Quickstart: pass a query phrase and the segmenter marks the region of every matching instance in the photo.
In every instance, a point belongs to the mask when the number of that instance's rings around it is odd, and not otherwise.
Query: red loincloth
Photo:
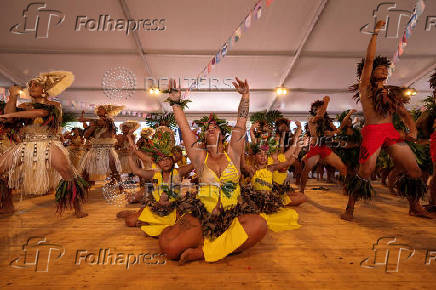
[[[325,158],[332,153],[332,151],[327,145],[319,146],[315,145],[317,146],[311,146],[310,149],[306,155],[305,154],[304,160],[308,160],[307,159],[317,155],[320,155],[320,158],[323,159]]]
[[[432,162],[435,163],[436,161],[436,130],[431,134],[430,139],[430,149]]]
[[[373,154],[382,146],[390,146],[403,141],[404,140],[397,130],[394,127],[392,123],[383,123],[381,124],[365,125],[361,132],[362,134],[362,141],[360,149],[359,162],[361,164],[366,162],[372,154]]]

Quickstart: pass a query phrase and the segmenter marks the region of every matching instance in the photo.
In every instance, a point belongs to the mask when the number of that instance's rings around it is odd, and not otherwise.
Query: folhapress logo
[[[61,24],[64,20],[65,16],[62,12],[57,10],[47,9],[47,3],[30,3],[23,11],[23,22],[14,25],[10,28],[10,32],[16,34],[20,34],[34,33],[36,39],[48,38],[49,31],[51,26],[57,26]]]
[[[384,28],[380,30],[385,32],[385,38],[398,38],[400,34],[400,30],[402,19],[404,19],[403,22],[408,20],[411,14],[411,12],[407,10],[397,8],[397,4],[394,2],[383,2],[378,4],[376,9],[374,10],[372,16],[374,20],[372,27],[370,27],[370,23],[366,24],[360,28],[360,32],[371,35],[378,20],[383,20],[387,23]]]
[[[12,260],[9,264],[11,267],[20,269],[27,268],[33,268],[35,272],[48,272],[50,261],[54,259],[59,260],[65,254],[65,250],[63,246],[49,243],[48,244],[45,237],[30,237],[27,241],[22,247],[23,255]]]
[[[142,31],[162,31],[166,30],[166,18],[123,19],[113,18],[108,14],[101,14],[96,17],[90,17],[81,15],[75,17],[75,24],[72,29],[76,32],[86,31],[87,32],[124,32],[127,37],[131,32]],[[10,28],[10,32],[18,35],[33,33],[36,39],[41,39],[48,38],[49,30],[54,27],[59,25],[64,21],[66,16],[61,11],[48,9],[46,3],[39,2],[35,2],[29,4],[23,11],[23,19],[21,23],[15,24]]]

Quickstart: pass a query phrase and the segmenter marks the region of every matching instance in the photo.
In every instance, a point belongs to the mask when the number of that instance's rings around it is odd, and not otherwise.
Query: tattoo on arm
[[[242,98],[239,105],[238,110],[238,117],[241,118],[247,118],[249,113],[249,99],[242,97]]]

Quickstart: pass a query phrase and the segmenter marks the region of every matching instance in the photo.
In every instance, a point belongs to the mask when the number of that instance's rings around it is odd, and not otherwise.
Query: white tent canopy
[[[162,79],[161,84],[165,88],[165,78],[173,77],[182,80],[182,88],[189,85],[185,78],[195,78],[223,45],[257,1],[253,0],[224,1],[206,0],[189,0],[181,1],[107,0],[45,1],[45,8],[27,12],[28,28],[35,17],[34,13],[52,13],[51,22],[44,24],[44,16],[39,18],[40,30],[49,25],[48,38],[36,38],[36,33],[29,31],[19,35],[10,31],[15,24],[24,24],[23,12],[32,1],[2,0],[2,16],[0,20],[0,86],[7,87],[14,83],[24,85],[27,80],[41,72],[56,70],[72,71],[76,78],[72,86],[59,97],[67,111],[80,112],[84,109],[91,114],[90,105],[108,103],[125,104],[126,110],[138,112],[168,111],[170,107],[162,103],[166,95],[150,95],[146,79]],[[330,113],[352,108],[361,109],[353,101],[347,89],[356,79],[355,73],[356,63],[364,56],[370,36],[360,31],[363,26],[369,23],[368,30],[374,29],[374,12],[378,19],[390,20],[387,35],[379,34],[377,54],[392,57],[398,43],[397,33],[401,35],[408,20],[407,13],[413,9],[415,0],[398,0],[396,7],[384,3],[376,10],[381,1],[369,0],[275,0],[268,8],[262,0],[262,14],[259,20],[252,19],[250,27],[242,32],[241,39],[232,46],[207,77],[213,82],[211,87],[205,79],[199,89],[191,92],[188,112],[192,118],[210,112],[218,112],[228,117],[235,116],[240,96],[231,89],[229,80],[235,76],[248,80],[251,88],[250,112],[268,109],[279,109],[288,116],[304,118],[312,101],[327,95],[331,96]],[[431,92],[427,81],[436,64],[436,24],[436,1],[426,1],[426,7],[398,65],[389,80],[392,85],[415,87],[418,93],[412,100],[412,107]],[[159,19],[160,23],[157,31],[140,30],[127,34],[123,31],[90,31],[94,22],[82,23],[94,19],[97,23],[100,16],[108,15],[111,19]],[[104,93],[102,86],[104,74],[120,67],[131,72],[135,79],[135,88],[127,99],[110,99]],[[276,96],[275,91],[282,83],[290,90],[287,96]],[[63,17],[63,22],[55,25]]]

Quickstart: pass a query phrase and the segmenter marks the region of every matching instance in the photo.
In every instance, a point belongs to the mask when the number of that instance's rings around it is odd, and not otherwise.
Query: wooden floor
[[[118,265],[92,265],[94,254],[98,255],[99,249],[110,249],[111,253],[123,255],[132,254],[131,260],[140,254],[159,253],[158,240],[145,237],[138,228],[128,228],[115,215],[120,208],[106,203],[100,190],[91,191],[86,210],[90,217],[76,220],[69,211],[60,218],[56,217],[53,197],[47,196],[25,200],[16,204],[18,210],[13,216],[0,218],[1,237],[0,252],[0,289],[45,288],[64,288],[75,289],[87,287],[96,288],[164,288],[168,289],[223,288],[274,289],[278,288],[323,289],[329,288],[340,289],[436,289],[436,257],[436,236],[436,221],[420,219],[408,216],[407,202],[387,193],[384,187],[376,185],[378,196],[370,203],[363,202],[358,205],[355,221],[351,223],[338,219],[347,201],[338,187],[310,180],[307,193],[311,200],[297,209],[302,227],[297,230],[279,233],[268,232],[267,236],[255,247],[241,254],[228,257],[224,260],[211,264],[199,261],[180,267],[173,260],[159,265],[135,264],[127,268],[121,257]],[[17,268],[24,265],[22,247],[30,237],[46,237],[46,243],[57,245],[65,249],[65,254],[57,260],[58,250],[53,250],[49,262],[45,250],[40,250],[38,270],[44,270],[48,260],[48,272],[38,272],[27,260],[27,267]],[[399,261],[398,272],[387,272],[383,263],[386,249],[390,249],[388,271],[395,271],[399,246],[378,245],[378,265],[374,266],[374,245],[380,237],[396,237],[396,244],[404,244]],[[79,264],[74,264],[78,249],[84,255],[91,253],[87,262],[82,257]],[[326,191],[312,189],[320,185],[330,188]],[[11,267],[10,262],[20,257],[19,261]],[[35,253],[29,250],[28,257],[34,257]],[[370,258],[366,263],[360,264],[365,258]],[[407,257],[415,249],[413,257]],[[385,238],[380,244],[387,243]],[[426,264],[426,260],[430,260],[430,265]]]

